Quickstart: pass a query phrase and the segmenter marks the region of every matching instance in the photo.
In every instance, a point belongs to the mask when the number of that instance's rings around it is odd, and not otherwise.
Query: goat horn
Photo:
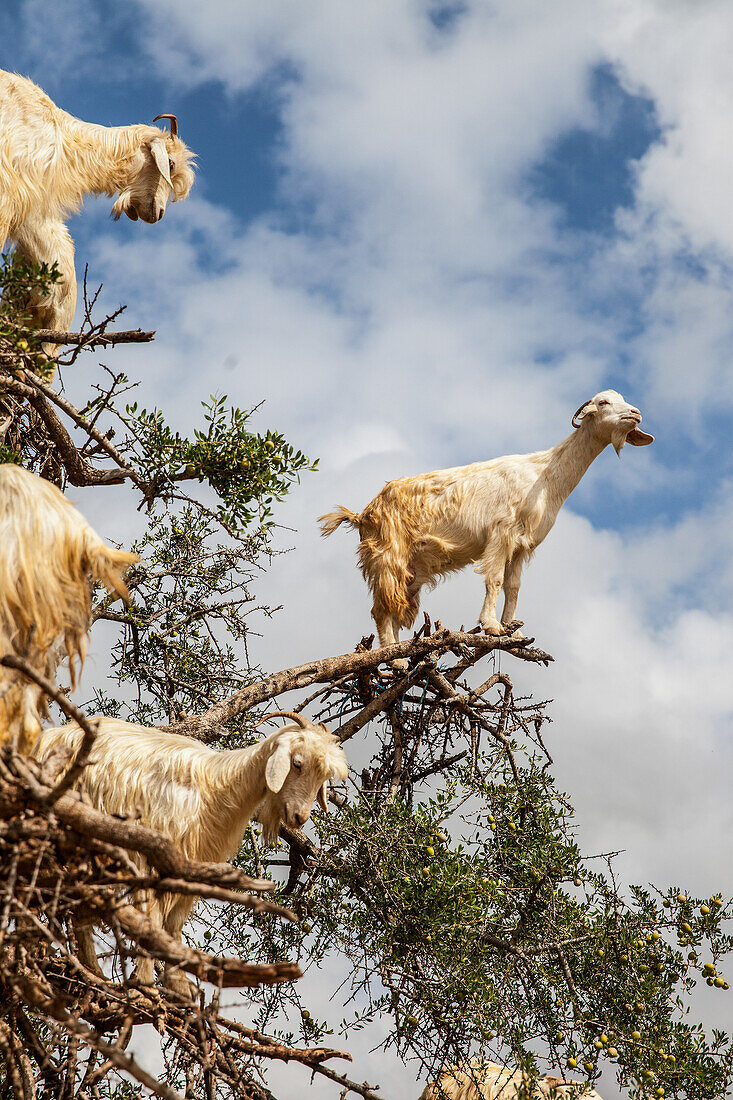
[[[171,136],[178,137],[178,123],[177,116],[170,114],[160,114],[153,119],[154,122],[163,119],[168,119],[170,122],[170,130]]]
[[[275,711],[267,714],[255,724],[259,726],[263,722],[275,717],[281,717],[288,718],[294,721],[303,729],[311,728],[311,723],[300,714],[295,712],[283,711]]]
[[[580,427],[580,422],[577,422],[577,417],[588,404],[589,402],[586,400],[577,410],[573,416],[571,423],[576,429]]]

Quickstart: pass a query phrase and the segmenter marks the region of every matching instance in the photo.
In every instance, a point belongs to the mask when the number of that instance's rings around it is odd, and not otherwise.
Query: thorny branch
[[[442,655],[452,652],[459,657],[460,674],[464,674],[482,657],[492,652],[508,652],[522,660],[546,665],[554,659],[550,655],[532,645],[534,639],[487,635],[474,632],[454,631],[442,627],[424,637],[419,636],[376,650],[357,648],[354,652],[311,662],[270,675],[244,688],[201,714],[167,726],[168,730],[207,741],[220,737],[226,725],[255,706],[285,693],[315,684],[325,684],[324,694],[330,694],[335,682],[353,680],[376,673],[380,666],[405,658],[414,665],[424,658],[434,661]],[[375,698],[371,700],[374,704],[365,722],[392,703],[416,676],[415,670],[401,676],[393,671],[395,683],[388,689],[390,693],[380,707]],[[345,738],[352,736],[361,727],[355,724],[347,728]],[[493,683],[486,683],[485,692]]]

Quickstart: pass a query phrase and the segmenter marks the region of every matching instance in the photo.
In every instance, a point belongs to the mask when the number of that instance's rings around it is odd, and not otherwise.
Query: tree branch
[[[242,689],[203,713],[160,728],[206,741],[214,740],[224,732],[226,724],[253,707],[281,694],[317,683],[328,683],[341,676],[353,676],[374,671],[379,665],[404,658],[416,661],[428,654],[438,654],[464,646],[484,655],[496,650],[505,651],[522,660],[546,665],[554,659],[542,650],[532,648],[533,639],[519,639],[457,631],[442,628],[431,635],[408,640],[375,650],[360,651],[319,660],[278,672]]]
[[[211,955],[203,951],[188,948],[164,930],[154,926],[152,922],[137,909],[130,905],[120,905],[114,912],[122,928],[151,955],[215,985],[225,988],[236,987],[249,987],[295,980],[303,975],[297,964],[285,961],[268,964],[253,964],[234,958]]]
[[[75,345],[92,348],[100,346],[104,347],[118,344],[150,342],[155,338],[155,330],[145,331],[140,329],[85,333],[62,332],[57,330],[30,328],[25,326],[13,324],[13,328],[20,333],[29,335],[41,342],[62,345]]]

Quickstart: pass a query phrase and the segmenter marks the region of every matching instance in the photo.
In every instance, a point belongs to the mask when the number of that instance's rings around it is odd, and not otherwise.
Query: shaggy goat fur
[[[349,772],[346,757],[338,741],[323,725],[314,726],[295,714],[296,723],[283,727],[254,746],[236,750],[219,751],[177,734],[103,717],[99,721],[89,766],[84,769],[81,786],[97,809],[110,814],[136,815],[139,821],[173,840],[187,858],[219,862],[234,857],[247,827],[255,814],[262,825],[266,843],[275,843],[281,823],[297,829],[309,819],[315,798],[325,810],[327,786],[332,775],[344,780]],[[153,921],[178,938],[195,901],[191,896],[168,893],[140,899],[139,903]],[[42,733],[36,753],[42,760],[58,749],[74,751],[82,736],[74,723]],[[139,973],[141,981],[153,981],[152,967],[145,959]],[[173,975],[171,983],[187,990],[187,982]],[[87,965],[93,966],[89,951],[85,950]]]
[[[56,487],[18,466],[4,463],[0,468],[0,655],[12,654],[25,658],[37,672],[52,680],[63,654],[68,656],[73,684],[77,665],[83,662],[91,608],[90,576],[124,599],[128,594],[122,572],[138,555],[109,548]],[[15,739],[21,752],[29,752],[40,730],[40,717],[45,714],[45,697],[39,688],[14,671],[0,667],[0,742]]]
[[[476,572],[485,578],[486,596],[479,620],[486,633],[502,633],[494,608],[502,586],[506,597],[502,618],[505,624],[514,620],[522,567],[551,529],[562,504],[594,460],[610,442],[619,453],[626,442],[638,447],[653,442],[653,437],[638,429],[642,414],[614,391],[606,390],[584,404],[572,420],[577,430],[555,447],[535,453],[505,457],[392,481],[358,514],[344,508],[319,518],[325,537],[344,522],[359,530],[360,542],[358,552],[361,569],[373,595],[373,614],[382,647],[396,641],[400,627],[412,627],[419,608],[419,592],[424,585],[434,586],[442,576],[476,562]]]
[[[64,223],[67,217],[79,209],[86,194],[118,196],[112,211],[116,219],[125,211],[131,218],[154,222],[163,217],[168,199],[185,199],[193,183],[192,154],[178,137],[151,125],[139,124],[123,127],[108,127],[84,122],[62,110],[36,85],[24,77],[0,70],[0,250],[8,239],[16,244],[16,256],[31,262],[57,263],[62,276],[44,300],[31,303],[33,324],[68,332],[74,315],[76,296],[73,243]]]
[[[528,1078],[520,1071],[513,1071],[506,1067],[491,1063],[482,1063],[477,1060],[462,1070],[450,1065],[443,1070],[436,1081],[427,1085],[418,1100],[519,1100],[530,1095],[528,1091]],[[582,1082],[575,1082],[551,1076],[545,1076],[538,1079],[531,1096],[546,1100],[570,1100],[581,1095]],[[584,1100],[602,1100],[595,1089],[582,1093]]]

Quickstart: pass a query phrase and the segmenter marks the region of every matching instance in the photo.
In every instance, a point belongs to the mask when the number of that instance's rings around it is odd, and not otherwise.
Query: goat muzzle
[[[178,136],[178,123],[177,116],[170,114],[160,114],[153,119],[154,122],[163,119],[168,119],[170,123],[170,130],[171,136],[176,137]]]

